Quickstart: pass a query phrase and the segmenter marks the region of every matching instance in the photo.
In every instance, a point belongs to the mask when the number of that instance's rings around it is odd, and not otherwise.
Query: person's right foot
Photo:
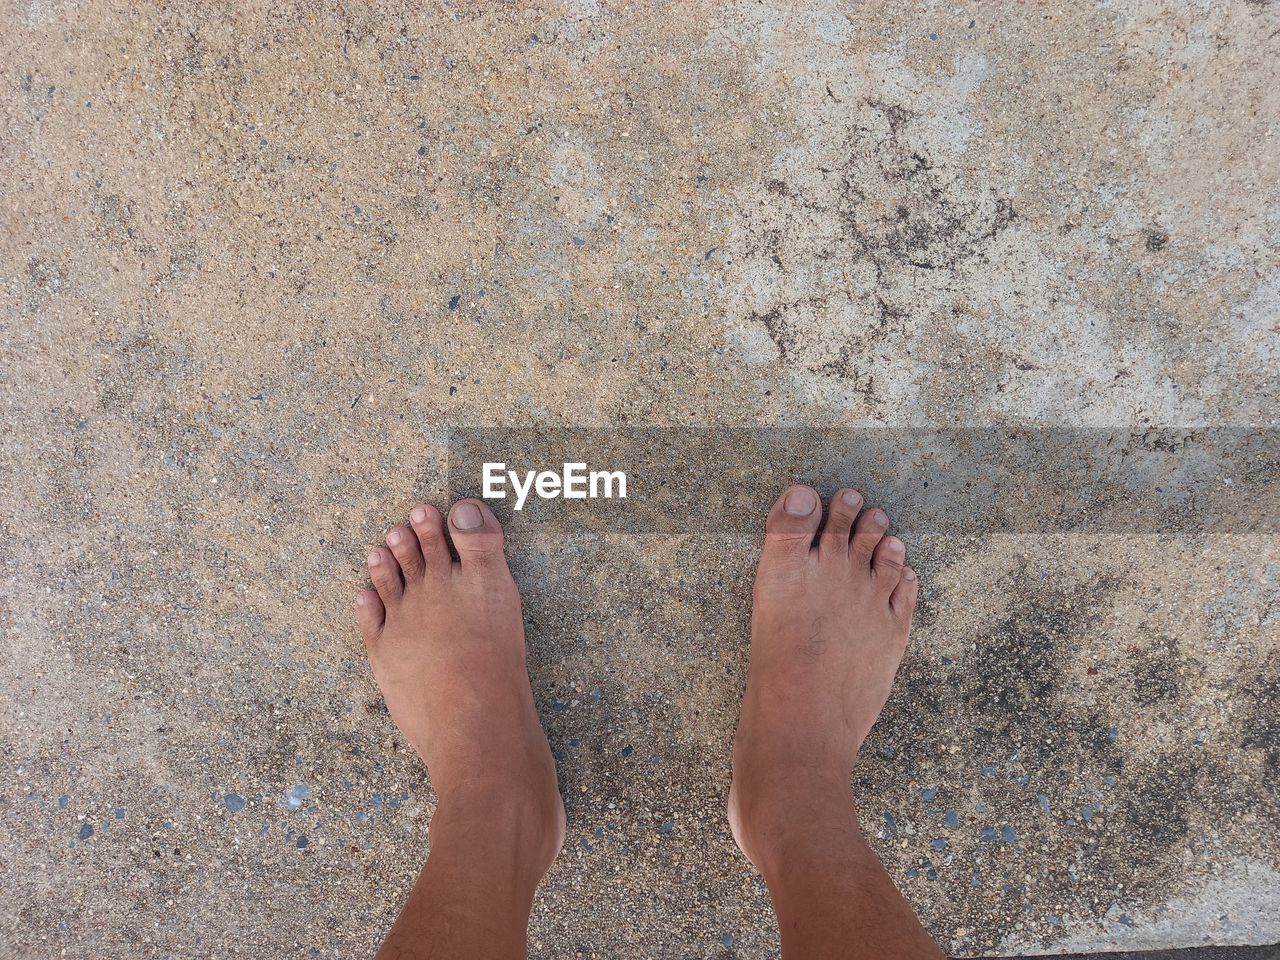
[[[553,760],[537,715],[526,666],[524,630],[519,593],[505,560],[501,527],[488,507],[476,499],[455,502],[446,523],[437,509],[423,504],[411,512],[412,529],[398,525],[387,533],[386,546],[375,547],[367,559],[374,590],[363,590],[356,599],[356,613],[374,674],[393,720],[426,764],[440,803],[430,826],[433,845],[439,831],[457,827],[493,835],[506,828],[519,840],[518,851],[528,855],[531,875],[542,876],[564,841],[565,821]],[[449,541],[460,558],[450,556]]]
[[[858,751],[885,703],[904,652],[919,589],[915,572],[904,564],[905,549],[901,540],[885,535],[889,518],[879,509],[862,510],[863,498],[855,490],[841,490],[833,497],[825,526],[817,537],[822,515],[820,500],[812,487],[792,486],[773,506],[766,524],[766,538],[755,580],[750,668],[733,754],[733,779],[729,799],[729,818],[737,845],[759,868],[794,825],[812,817],[852,815],[849,781]]]

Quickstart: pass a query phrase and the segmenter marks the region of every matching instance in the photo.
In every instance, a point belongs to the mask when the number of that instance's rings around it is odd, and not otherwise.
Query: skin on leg
[[[393,720],[426,764],[440,803],[429,827],[430,855],[409,898],[377,956],[383,960],[462,957],[492,960],[525,957],[528,919],[536,887],[563,844],[565,821],[553,761],[535,709],[526,667],[523,623],[519,595],[504,558],[501,527],[487,506],[475,499],[454,503],[447,524],[435,507],[421,506],[412,510],[410,527],[394,527],[367,559],[374,589],[359,593],[355,611],[374,673]],[[453,560],[449,541],[460,559]]]
[[[785,492],[770,511],[753,597],[751,665],[734,750],[729,816],[735,841],[766,879],[779,923],[784,960],[939,958],[943,956],[867,844],[854,810],[849,785],[858,751],[884,705],[905,647],[918,593],[917,575],[905,562],[905,546],[896,537],[886,536],[889,520],[881,510],[864,510],[862,496],[851,489],[836,493],[821,532],[822,508],[815,490],[799,485]]]

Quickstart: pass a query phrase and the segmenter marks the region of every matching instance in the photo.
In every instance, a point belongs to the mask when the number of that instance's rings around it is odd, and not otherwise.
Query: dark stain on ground
[[[1160,227],[1149,227],[1144,230],[1145,246],[1148,251],[1155,252],[1163,250],[1169,241],[1169,234]]]
[[[1242,747],[1247,751],[1261,753],[1263,782],[1274,795],[1280,791],[1280,656],[1272,656],[1258,681],[1246,686],[1245,692],[1252,707],[1243,727]],[[1273,818],[1280,822],[1280,801],[1272,806]]]
[[[985,244],[1013,222],[1016,216],[1011,200],[979,191],[968,196],[942,175],[928,156],[904,143],[899,134],[909,117],[903,110],[879,101],[866,101],[872,112],[849,130],[845,151],[847,163],[840,173],[839,199],[833,212],[841,218],[844,239],[854,256],[870,258],[879,269],[907,266],[925,270],[951,268],[980,253]]]
[[[1133,699],[1139,706],[1147,707],[1176,701],[1182,686],[1181,678],[1178,668],[1178,653],[1176,641],[1172,637],[1160,636],[1136,651],[1130,664],[1130,677],[1133,687]]]
[[[1237,815],[1244,824],[1259,813],[1255,790],[1228,786],[1236,777],[1221,754],[1193,743],[1195,725],[1172,720],[1170,739],[1155,752],[1139,747],[1150,739],[1130,736],[1133,725],[1176,698],[1187,666],[1172,638],[1163,637],[1099,670],[1081,669],[1085,641],[1099,630],[1122,584],[1105,575],[1073,581],[1044,577],[1030,563],[990,585],[992,591],[1016,598],[992,625],[973,638],[939,636],[942,625],[926,614],[887,708],[869,739],[855,777],[855,796],[876,799],[861,814],[873,834],[887,810],[894,815],[895,834],[872,842],[928,922],[978,931],[995,929],[994,918],[1032,912],[1027,937],[1051,945],[1060,927],[1038,922],[1042,915],[1095,921],[1115,904],[1114,916],[1156,907],[1189,889],[1184,852],[1210,815],[1218,831]],[[1275,720],[1280,681],[1246,680],[1231,699],[1253,705],[1241,732],[1246,749],[1258,750],[1273,784],[1280,755],[1280,724]],[[956,655],[925,657],[923,652],[940,643]],[[967,950],[998,951],[994,940],[967,944]],[[964,599],[943,595],[930,601],[945,608]],[[1015,857],[1017,845],[1040,851],[1033,859]]]
[[[68,264],[65,260],[45,255],[29,258],[26,270],[25,300],[22,312],[24,316],[32,315],[47,305],[52,298],[60,293],[67,287],[70,271]]]
[[[1014,604],[1001,620],[973,640],[974,651],[965,669],[945,673],[946,690],[937,688],[936,676],[907,676],[903,696],[912,706],[898,720],[906,729],[893,731],[895,741],[923,736],[940,721],[934,711],[959,709],[961,727],[971,730],[978,741],[991,744],[1007,755],[1019,754],[1023,767],[1050,766],[1063,736],[1094,756],[1120,762],[1108,734],[1111,724],[1094,710],[1084,714],[1070,704],[1063,667],[1077,656],[1079,641],[1105,607],[1113,582],[1101,578],[1070,587],[1062,584],[1049,588],[1021,574],[1012,574],[993,588],[1025,599]]]
[[[814,218],[837,225],[829,247],[812,253],[805,247],[807,258],[869,264],[879,282],[891,271],[955,269],[986,251],[988,244],[1017,218],[1012,201],[987,191],[963,189],[938,169],[930,156],[906,142],[903,130],[912,117],[904,108],[881,100],[867,100],[846,134],[841,163],[834,169],[823,168],[821,182],[837,186],[820,192],[772,176],[762,183],[770,198],[771,220],[756,233],[756,247],[780,269],[788,269],[788,238],[796,231],[810,231]],[[835,356],[810,365],[812,371],[854,382],[856,388],[870,396],[871,376],[857,366],[856,359],[902,324],[903,310],[877,293],[865,305],[874,323],[835,349]],[[786,362],[796,363],[808,321],[829,306],[824,296],[804,297],[750,315],[763,325]]]
[[[1188,831],[1190,806],[1193,801],[1188,788],[1195,784],[1205,764],[1193,754],[1171,751],[1153,757],[1149,765],[1154,775],[1142,779],[1139,786],[1127,795],[1117,816],[1122,826],[1127,823],[1130,828],[1125,834],[1146,841],[1153,854],[1166,853],[1177,847]]]

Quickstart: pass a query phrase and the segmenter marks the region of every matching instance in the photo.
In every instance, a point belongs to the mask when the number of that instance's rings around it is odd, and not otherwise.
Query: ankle
[[[730,814],[735,836],[743,850],[767,879],[778,864],[821,848],[839,837],[860,838],[861,834],[848,782],[845,778],[804,770],[790,770],[769,775],[735,770]]]
[[[518,874],[532,876],[535,883],[549,868],[563,844],[565,829],[564,808],[558,793],[516,783],[503,782],[494,784],[468,783],[440,793],[438,806],[429,827],[432,850],[462,848],[475,857],[494,857],[512,866]]]

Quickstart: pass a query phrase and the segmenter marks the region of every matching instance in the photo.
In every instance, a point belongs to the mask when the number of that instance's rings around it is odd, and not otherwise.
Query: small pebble
[[[311,796],[311,789],[305,784],[297,784],[285,795],[287,804],[290,809],[299,809]]]

